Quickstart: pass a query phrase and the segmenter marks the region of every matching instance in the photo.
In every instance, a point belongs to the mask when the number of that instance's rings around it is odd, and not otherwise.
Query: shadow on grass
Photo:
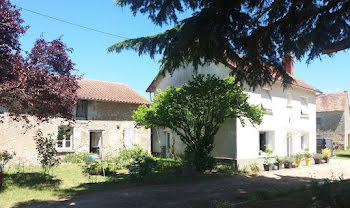
[[[59,179],[55,179],[52,177],[39,172],[27,173],[23,173],[19,172],[19,173],[6,174],[4,179],[6,179],[6,184],[3,185],[9,186],[11,185],[13,186],[29,188],[40,190],[50,188],[54,188],[61,184],[61,180]]]
[[[201,174],[191,177],[172,177],[158,176],[152,180],[143,182],[136,181],[126,174],[121,174],[109,176],[107,182],[99,183],[86,183],[72,188],[60,190],[56,193],[61,197],[69,198],[67,200],[59,201],[32,201],[18,204],[14,207],[34,207],[27,204],[35,203],[35,207],[117,207],[170,207],[186,207],[208,207],[208,205],[214,206],[215,201],[227,200],[235,203],[249,200],[253,198],[258,199],[268,199],[272,197],[271,195],[266,193],[266,191],[275,191],[273,195],[281,196],[290,194],[300,189],[290,187],[303,186],[313,180],[309,177],[286,176],[280,175],[276,172],[276,178],[272,178],[263,176],[244,176],[238,175],[232,176],[210,175]],[[81,194],[86,194],[78,197],[72,197]],[[97,192],[87,194],[87,192]]]

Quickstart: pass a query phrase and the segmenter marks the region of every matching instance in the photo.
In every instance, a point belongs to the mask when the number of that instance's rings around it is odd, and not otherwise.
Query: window
[[[275,146],[275,138],[274,131],[260,131],[259,134],[259,150],[263,151],[264,153],[266,150],[267,149],[274,150]]]
[[[309,148],[308,136],[306,135],[302,135],[301,138],[301,151],[305,151],[304,150]]]
[[[302,118],[308,119],[309,118],[309,114],[308,105],[307,98],[305,97],[301,97],[301,118]]]
[[[88,106],[88,101],[84,100],[79,100],[77,104],[76,117],[79,120],[87,120]]]
[[[265,113],[266,114],[270,114],[271,116],[272,112],[272,98],[269,90],[267,90],[263,89],[261,95],[262,102],[261,103],[262,108]]]
[[[72,128],[71,128],[67,126],[60,126],[58,129],[58,134],[57,138],[56,147],[59,149],[71,149],[72,147]]]
[[[291,93],[287,93],[287,106],[288,108],[292,108],[292,101],[293,103],[292,94]]]
[[[266,149],[266,132],[260,132],[259,141],[260,139],[260,146],[259,150],[263,151],[264,153]]]
[[[102,149],[102,132],[96,131],[98,132],[90,132],[90,153],[93,153],[99,155],[99,157],[101,157]]]

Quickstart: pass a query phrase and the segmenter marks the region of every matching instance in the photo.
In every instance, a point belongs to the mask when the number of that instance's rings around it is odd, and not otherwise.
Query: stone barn
[[[35,148],[35,144],[34,137],[39,129],[46,135],[51,135],[56,141],[56,148],[60,154],[79,152],[93,153],[101,156],[103,154],[116,154],[123,148],[131,148],[135,145],[138,145],[149,152],[151,151],[151,133],[149,129],[140,128],[136,128],[132,117],[133,111],[137,109],[139,105],[151,103],[142,96],[125,84],[86,79],[80,79],[79,84],[80,88],[78,92],[79,101],[73,113],[77,116],[75,121],[66,121],[60,118],[52,119],[46,122],[41,122],[37,124],[36,118],[30,117],[29,119],[34,126],[28,128],[25,123],[15,121],[7,115],[6,109],[2,109],[0,113],[2,123],[0,123],[0,150],[7,150],[11,152],[16,152],[15,162],[23,162],[29,164],[37,164],[37,152]],[[69,136],[57,137],[59,130],[69,131]]]

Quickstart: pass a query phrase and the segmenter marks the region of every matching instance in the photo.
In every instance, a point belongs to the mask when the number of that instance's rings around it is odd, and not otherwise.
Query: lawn
[[[3,187],[0,188],[0,201],[1,207],[10,207],[20,203],[35,201],[52,200],[58,200],[84,192],[104,189],[118,186],[119,185],[125,183],[122,173],[117,177],[108,177],[104,178],[103,176],[87,176],[82,174],[81,167],[76,164],[63,164],[54,169],[53,177],[48,179],[45,175],[43,175],[39,167],[12,168],[6,171]],[[121,180],[119,184],[117,180]]]
[[[335,150],[333,151],[334,155],[335,155],[337,156],[333,158],[338,159],[350,159],[350,149],[346,149],[348,150]]]

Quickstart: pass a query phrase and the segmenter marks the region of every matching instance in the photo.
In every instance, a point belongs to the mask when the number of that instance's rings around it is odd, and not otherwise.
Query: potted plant
[[[313,155],[309,153],[309,149],[305,149],[304,158],[305,158],[305,162],[306,166],[309,166],[311,161],[312,156]]]
[[[317,154],[313,155],[313,158],[315,162],[315,164],[320,164],[323,157],[322,154]]]
[[[284,168],[288,168],[287,169],[291,168],[293,162],[291,158],[289,157],[285,157],[284,160],[283,165],[284,163]]]
[[[322,154],[323,158],[325,161],[325,163],[329,163],[329,161],[331,154],[330,149],[326,148],[324,149],[322,149]]]
[[[273,169],[273,165],[274,165],[272,161],[271,160],[271,156],[273,152],[273,151],[267,148],[265,150],[264,165],[264,170],[267,171],[271,171]]]
[[[296,154],[295,157],[295,162],[298,168],[299,167],[301,166],[301,162],[303,158],[303,154]]]
[[[284,162],[284,158],[277,156],[275,157],[276,161],[275,166],[277,166],[277,170],[281,170],[283,168],[282,165]]]

